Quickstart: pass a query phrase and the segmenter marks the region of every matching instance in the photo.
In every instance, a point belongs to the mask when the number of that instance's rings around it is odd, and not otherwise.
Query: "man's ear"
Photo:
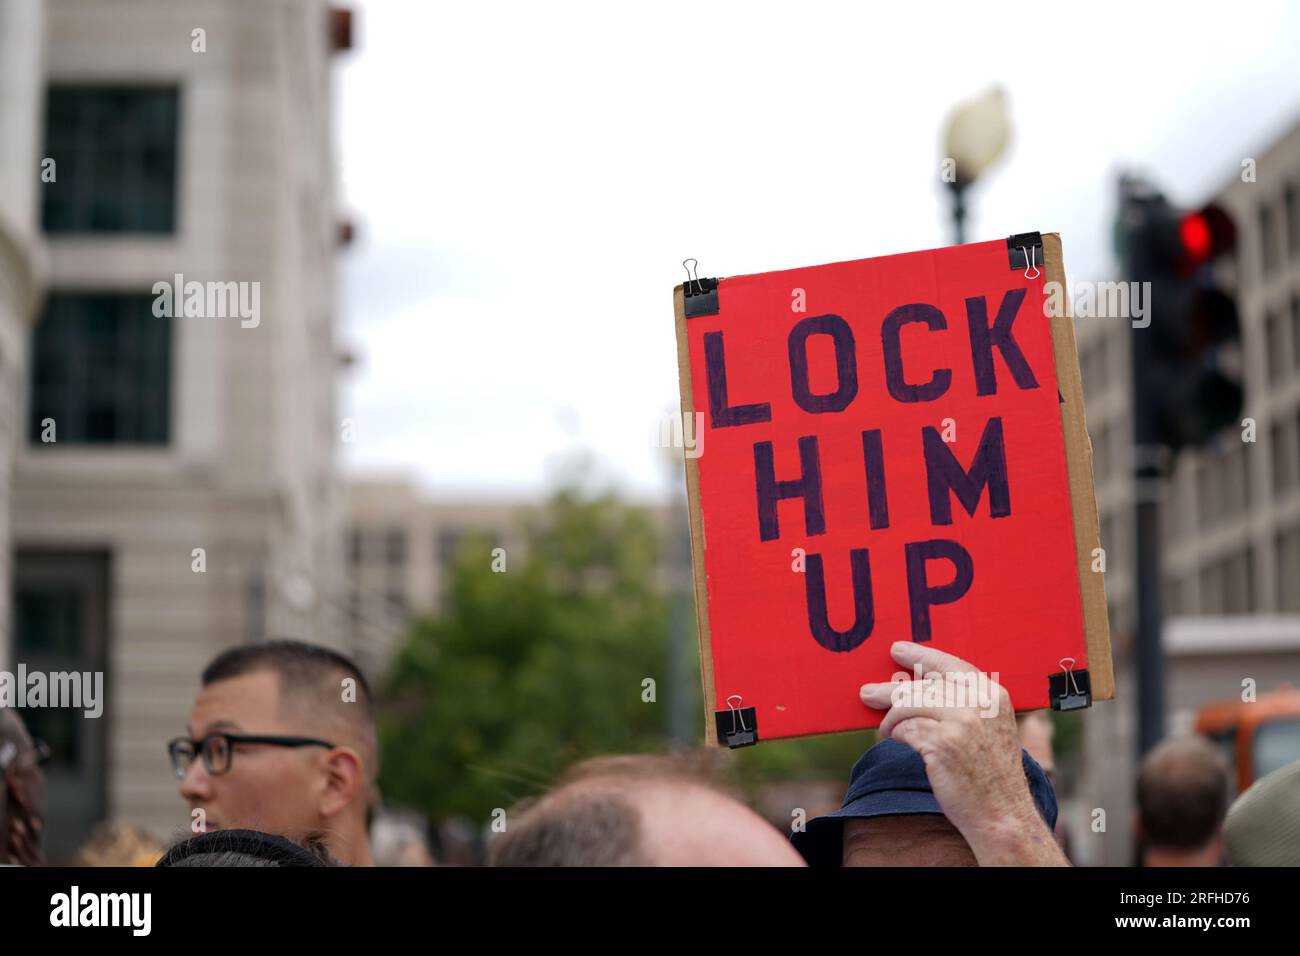
[[[362,762],[356,751],[349,747],[336,747],[325,756],[325,788],[321,804],[321,813],[328,818],[343,812],[348,806],[358,802],[364,804],[368,786],[364,778]]]

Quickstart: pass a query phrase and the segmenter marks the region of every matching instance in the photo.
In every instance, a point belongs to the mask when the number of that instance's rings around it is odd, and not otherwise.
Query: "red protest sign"
[[[1043,244],[1019,254],[1002,241],[717,280],[676,289],[683,413],[694,417],[696,444],[687,466],[708,735],[715,740],[715,717],[770,739],[876,726],[881,714],[861,705],[857,690],[863,682],[888,680],[898,670],[887,653],[894,640],[926,641],[997,675],[1018,710],[1113,697],[1104,587],[1094,568],[1097,521],[1073,332],[1067,316],[1048,316],[1045,280],[1064,281],[1058,236],[1031,236]]]

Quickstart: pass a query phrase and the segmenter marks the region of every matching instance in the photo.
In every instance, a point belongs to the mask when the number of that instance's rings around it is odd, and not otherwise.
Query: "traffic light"
[[[1174,450],[1206,443],[1222,428],[1239,420],[1245,392],[1227,356],[1240,342],[1239,316],[1233,296],[1215,285],[1212,265],[1235,248],[1236,230],[1233,219],[1216,204],[1191,212],[1176,211],[1159,192],[1135,180],[1123,179],[1120,188],[1120,206],[1116,232],[1117,247],[1128,282],[1145,283],[1151,318],[1149,327],[1134,327],[1132,339],[1136,439],[1138,445],[1162,445]]]

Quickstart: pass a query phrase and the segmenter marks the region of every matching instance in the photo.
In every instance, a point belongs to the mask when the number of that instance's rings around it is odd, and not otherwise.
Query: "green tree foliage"
[[[416,622],[392,666],[380,718],[382,788],[387,799],[418,809],[436,818],[458,815],[485,821],[491,810],[541,790],[572,761],[601,753],[664,749],[664,707],[642,701],[642,680],[648,676],[664,684],[667,632],[667,603],[657,583],[658,536],[648,512],[625,505],[612,495],[588,495],[571,487],[560,491],[525,525],[525,553],[507,553],[505,572],[492,571],[492,545],[484,540],[466,540],[457,553],[446,610],[439,618]]]
[[[508,553],[505,573],[492,571],[492,543],[482,538],[461,543],[442,614],[415,622],[395,659],[380,700],[381,786],[386,800],[420,810],[434,819],[461,816],[486,822],[492,810],[541,791],[571,762],[599,754],[668,751],[667,702],[671,693],[667,651],[672,603],[662,586],[658,565],[665,529],[656,527],[653,513],[625,504],[613,495],[584,493],[575,485],[559,491],[524,524],[524,550]],[[874,734],[859,733],[767,743],[719,755],[719,769],[753,797],[764,784],[783,779],[847,781],[850,766],[874,740]],[[687,594],[677,612],[688,644],[684,693],[694,702],[693,742],[703,742],[693,604]],[[642,701],[644,678],[656,680],[656,702]]]

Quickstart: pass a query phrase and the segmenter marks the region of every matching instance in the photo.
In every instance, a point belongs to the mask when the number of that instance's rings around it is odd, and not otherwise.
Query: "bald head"
[[[492,847],[492,864],[501,866],[798,866],[803,863],[786,838],[741,802],[719,789],[680,760],[658,757],[611,757],[580,764],[567,773],[552,791],[507,818],[507,829]]]

